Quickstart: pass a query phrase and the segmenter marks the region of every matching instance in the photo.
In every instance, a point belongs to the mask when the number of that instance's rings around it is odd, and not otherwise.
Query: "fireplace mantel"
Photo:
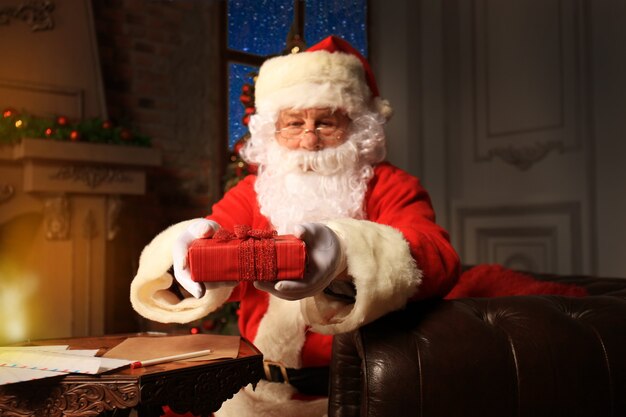
[[[0,160],[19,162],[24,165],[24,192],[56,192],[110,194],[143,194],[145,190],[145,167],[160,165],[160,152],[155,149],[116,145],[66,142],[38,139],[23,139],[19,144],[0,147]]]

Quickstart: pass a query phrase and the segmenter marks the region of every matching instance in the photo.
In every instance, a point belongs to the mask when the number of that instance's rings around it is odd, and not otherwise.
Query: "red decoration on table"
[[[188,251],[188,261],[192,279],[197,282],[208,281],[268,281],[288,279],[301,279],[304,274],[306,252],[304,242],[292,235],[277,236],[275,231],[251,229],[247,226],[236,226],[234,232],[221,229],[210,239],[199,239],[193,242]]]

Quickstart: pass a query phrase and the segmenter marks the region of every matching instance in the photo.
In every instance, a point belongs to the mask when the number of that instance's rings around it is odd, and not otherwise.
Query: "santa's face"
[[[280,111],[276,124],[276,141],[287,149],[294,150],[318,151],[327,148],[338,147],[346,141],[348,128],[350,124],[350,120],[344,111],[325,108],[315,108],[311,109],[284,109]]]
[[[275,138],[266,144],[265,162],[261,166],[255,187],[262,214],[268,217],[279,233],[292,233],[295,225],[307,222],[316,222],[335,218],[352,217],[362,217],[363,199],[370,176],[363,171],[364,165],[360,163],[359,153],[354,141],[350,140],[350,119],[342,112],[329,109],[306,109],[302,110],[285,110],[280,113],[276,123]]]
[[[326,108],[309,108],[305,109],[286,109],[275,114],[258,113],[252,116],[249,127],[252,136],[241,151],[244,160],[259,167],[255,188],[261,213],[267,217],[279,233],[293,233],[295,225],[307,222],[316,222],[339,218],[364,218],[364,199],[368,183],[373,175],[373,165],[383,160],[385,154],[384,119],[372,112],[363,111],[353,117],[348,117],[344,111]]]

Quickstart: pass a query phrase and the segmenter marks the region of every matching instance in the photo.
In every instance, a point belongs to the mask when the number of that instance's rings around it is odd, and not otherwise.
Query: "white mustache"
[[[323,175],[333,175],[345,171],[346,168],[355,166],[359,160],[358,150],[354,142],[348,141],[336,147],[323,149],[319,151],[297,150],[293,150],[285,151],[279,144],[275,143],[269,145],[268,160],[268,165],[274,167],[282,172],[292,172],[296,171],[303,172],[314,172]]]

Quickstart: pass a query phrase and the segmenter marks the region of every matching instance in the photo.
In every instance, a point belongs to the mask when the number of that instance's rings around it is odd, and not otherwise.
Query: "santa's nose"
[[[300,142],[300,148],[308,150],[316,150],[320,149],[320,140],[317,133],[316,129],[305,129],[302,134]]]

